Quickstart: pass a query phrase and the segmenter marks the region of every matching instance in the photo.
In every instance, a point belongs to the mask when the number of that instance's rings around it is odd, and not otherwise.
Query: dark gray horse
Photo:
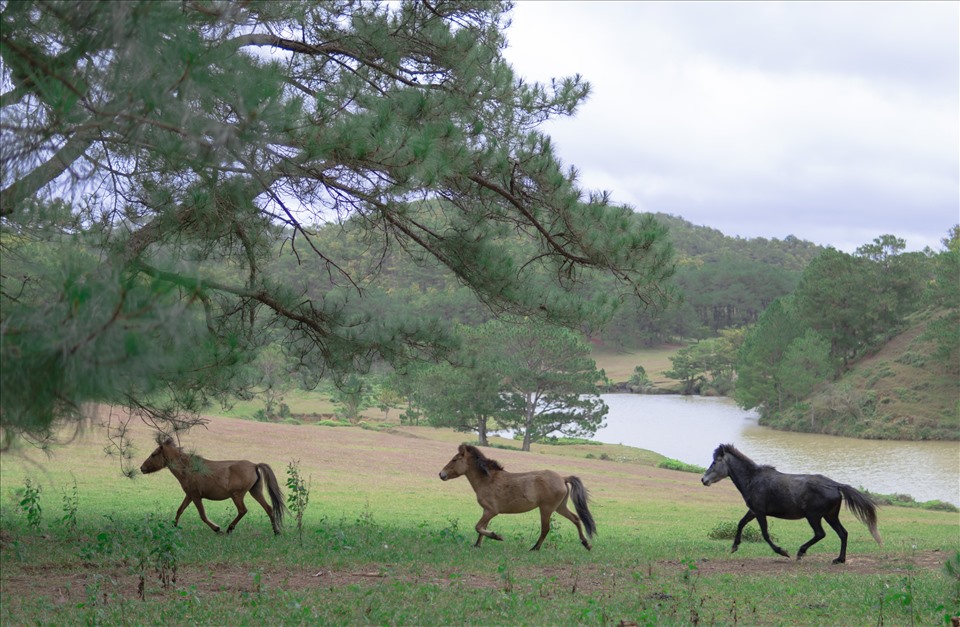
[[[840,522],[839,515],[843,499],[858,519],[866,525],[877,543],[882,544],[877,528],[876,505],[870,497],[845,484],[841,484],[822,475],[784,474],[770,466],[757,464],[730,444],[722,444],[714,451],[712,463],[701,479],[703,485],[708,486],[726,477],[731,479],[744,498],[748,511],[739,523],[731,551],[737,551],[744,526],[756,517],[764,539],[776,553],[788,557],[788,553],[773,542],[769,537],[766,516],[793,520],[806,518],[814,532],[814,537],[800,547],[797,553],[797,560],[801,559],[810,547],[826,536],[821,522],[824,518],[841,539],[840,554],[832,563],[845,563],[848,533]]]

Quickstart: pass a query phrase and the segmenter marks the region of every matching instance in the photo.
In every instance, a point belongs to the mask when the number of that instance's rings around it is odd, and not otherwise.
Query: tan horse
[[[580,479],[574,476],[563,477],[552,470],[543,470],[519,473],[507,472],[499,462],[488,458],[476,447],[462,443],[455,457],[440,471],[439,476],[443,481],[466,475],[483,510],[483,515],[475,527],[479,535],[474,547],[479,547],[484,536],[501,542],[503,537],[485,528],[490,520],[498,514],[524,513],[539,507],[541,519],[541,532],[538,540],[531,550],[539,550],[550,528],[550,519],[554,511],[567,518],[576,526],[582,544],[589,551],[591,546],[581,526],[582,521],[588,535],[592,537],[596,530],[595,523],[587,505],[588,493]],[[568,493],[572,498],[577,514],[567,508]]]
[[[201,499],[217,501],[232,499],[238,511],[237,515],[227,528],[227,533],[231,533],[247,511],[244,498],[248,491],[263,507],[270,519],[275,534],[280,534],[286,509],[275,474],[267,464],[247,461],[214,461],[183,452],[168,436],[143,463],[140,469],[145,475],[168,467],[180,483],[186,495],[176,514],[175,525],[179,522],[180,517],[190,503],[194,503],[202,520],[216,533],[221,533],[221,528],[206,517]],[[272,505],[265,500],[263,493],[264,481],[267,486]]]

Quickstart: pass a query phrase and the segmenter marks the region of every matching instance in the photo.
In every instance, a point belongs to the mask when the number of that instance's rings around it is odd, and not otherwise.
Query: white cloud
[[[906,238],[910,249],[934,246],[960,218],[960,68],[960,5],[951,3],[595,3],[520,1],[515,12],[507,56],[520,74],[536,81],[580,72],[593,84],[593,94],[575,118],[556,121],[547,127],[565,161],[578,167],[585,187],[612,190],[615,199],[645,210],[670,212],[733,235],[775,237],[791,235],[850,250],[886,232]]]

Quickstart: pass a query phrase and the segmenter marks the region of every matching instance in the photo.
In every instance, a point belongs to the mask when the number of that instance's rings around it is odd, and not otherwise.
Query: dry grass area
[[[664,372],[672,369],[673,365],[670,359],[683,346],[679,345],[667,345],[655,348],[635,351],[619,351],[614,349],[595,347],[590,355],[596,362],[598,368],[603,369],[610,380],[617,383],[628,381],[633,374],[636,366],[642,366],[645,370],[649,379],[659,388],[667,388],[675,386],[678,382],[665,376]]]
[[[885,344],[880,350],[856,363],[839,381],[826,387],[811,400],[811,406],[820,423],[820,432],[856,437],[900,439],[960,439],[960,415],[957,410],[960,397],[960,377],[932,359],[932,343],[921,339],[931,318],[920,318],[908,328]],[[806,421],[794,419],[787,428],[805,429]],[[868,404],[863,399],[872,399]]]

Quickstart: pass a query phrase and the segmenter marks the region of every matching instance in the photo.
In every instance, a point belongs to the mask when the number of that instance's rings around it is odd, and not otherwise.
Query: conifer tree
[[[120,403],[177,426],[212,397],[237,395],[251,384],[248,367],[259,347],[276,337],[290,358],[311,376],[362,371],[374,362],[436,357],[449,346],[450,335],[439,319],[374,315],[367,303],[380,301],[364,277],[350,273],[316,236],[317,225],[339,223],[361,230],[372,260],[396,250],[444,264],[496,312],[515,312],[569,325],[606,319],[624,298],[660,303],[673,265],[663,226],[600,194],[581,192],[573,169],[564,169],[540,125],[553,116],[573,115],[589,90],[580,76],[532,84],[515,75],[503,56],[510,3],[466,0],[387,3],[356,1],[214,2],[205,0],[101,2],[51,0],[36,3],[6,2],[0,9],[0,86],[0,214],[3,248],[0,419],[6,445],[15,434],[46,435],[61,419],[74,419],[85,402]],[[301,267],[323,268],[330,284],[314,291],[292,279]],[[597,272],[614,279],[608,293],[587,298],[581,287]]]

